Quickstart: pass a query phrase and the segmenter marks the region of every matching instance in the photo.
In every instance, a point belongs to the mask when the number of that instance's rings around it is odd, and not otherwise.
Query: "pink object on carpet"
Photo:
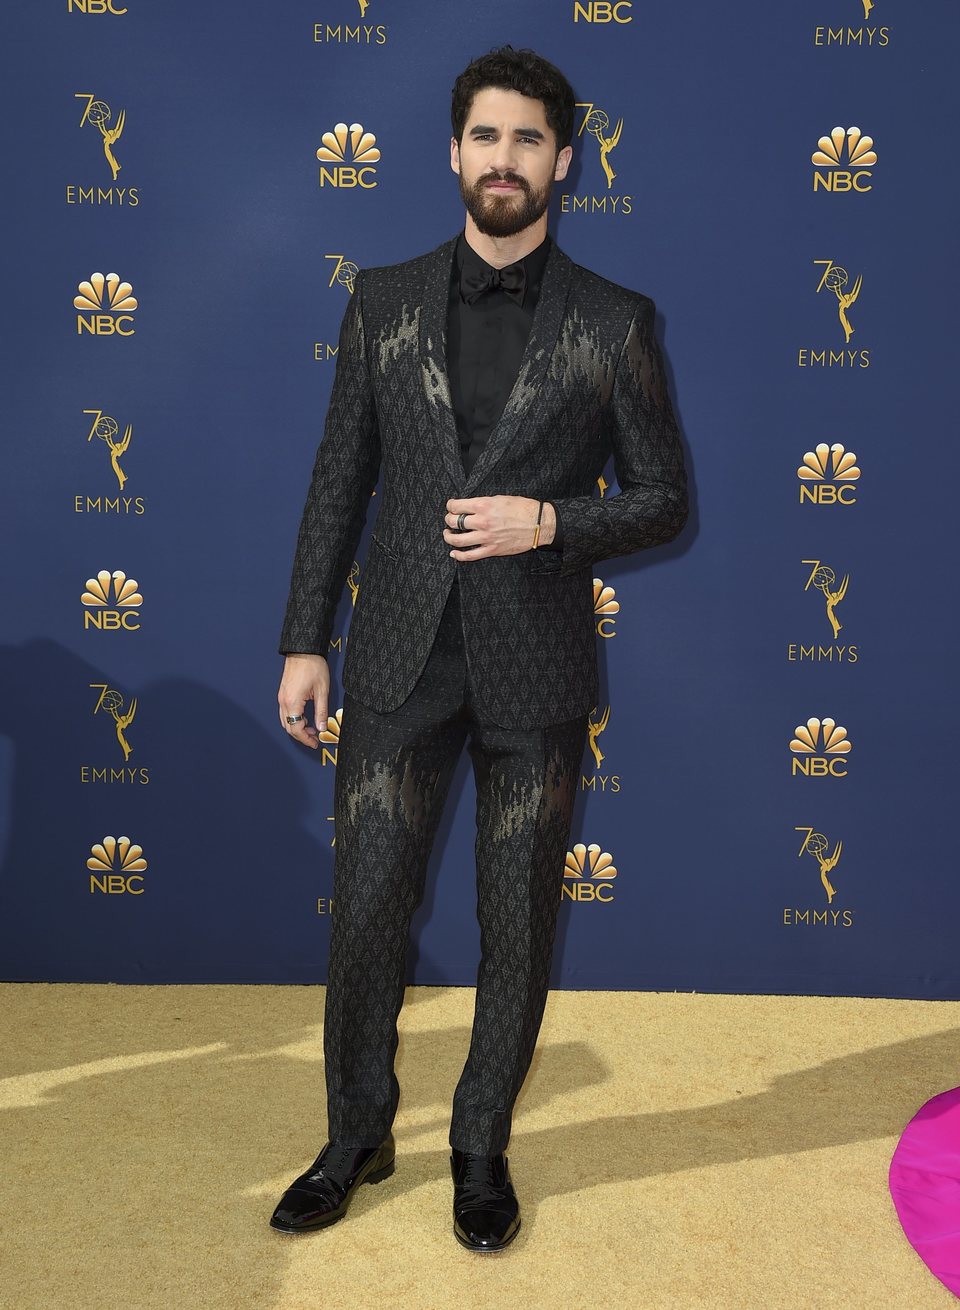
[[[924,1105],[907,1125],[892,1157],[889,1173],[889,1188],[905,1235],[930,1270],[947,1288],[960,1298],[960,1091],[958,1087],[935,1096]]]

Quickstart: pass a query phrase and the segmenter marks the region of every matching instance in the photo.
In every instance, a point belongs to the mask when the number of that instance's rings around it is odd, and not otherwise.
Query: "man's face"
[[[459,174],[460,195],[478,231],[491,237],[510,237],[520,232],[538,220],[547,208],[553,182],[564,178],[573,152],[569,145],[556,155],[555,135],[547,123],[543,103],[510,90],[492,87],[483,89],[474,96],[459,147],[454,137],[451,141],[451,168]]]

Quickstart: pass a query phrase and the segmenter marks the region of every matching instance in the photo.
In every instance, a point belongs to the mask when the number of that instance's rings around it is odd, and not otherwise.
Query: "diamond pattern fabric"
[[[464,474],[446,370],[446,304],[455,237],[427,254],[399,264],[365,269],[358,276],[341,326],[336,374],[298,536],[280,651],[328,654],[336,611],[379,478],[378,510],[347,636],[341,683],[356,699],[382,714],[402,704],[423,671],[454,577],[458,575],[468,665],[475,696],[487,722],[521,729],[566,720],[595,706],[598,690],[592,566],[600,560],[661,544],[677,536],[687,517],[686,470],[655,335],[653,301],[582,268],[553,244],[519,374],[503,412],[468,476]],[[550,498],[563,525],[563,548],[456,562],[442,536],[447,499],[501,494]],[[619,492],[598,498],[597,481],[612,453]]]

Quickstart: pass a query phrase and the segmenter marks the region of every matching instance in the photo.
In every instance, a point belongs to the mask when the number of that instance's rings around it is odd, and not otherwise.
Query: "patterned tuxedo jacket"
[[[553,243],[516,383],[469,476],[464,473],[446,369],[446,324],[448,285],[456,238],[404,263],[361,270],[342,322],[334,383],[298,536],[279,650],[327,655],[338,603],[380,474],[379,506],[347,636],[341,683],[350,694],[380,713],[400,706],[425,665],[455,573],[459,578],[467,665],[474,698],[486,720],[510,728],[529,728],[569,719],[596,706],[598,692],[593,567],[597,561],[665,543],[677,535],[687,518],[686,470],[654,331],[654,302],[579,266]],[[499,494],[552,499],[563,525],[563,549],[456,561],[442,535],[447,499]],[[597,481],[611,454],[619,492],[599,498]]]

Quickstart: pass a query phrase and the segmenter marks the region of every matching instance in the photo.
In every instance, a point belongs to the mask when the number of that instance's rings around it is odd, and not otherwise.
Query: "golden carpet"
[[[908,1247],[887,1192],[887,1166],[900,1131],[922,1102],[960,1081],[960,1002],[721,996],[665,993],[551,992],[534,1063],[518,1102],[508,1156],[523,1215],[521,1233],[505,1252],[483,1256],[460,1248],[452,1234],[447,1136],[452,1092],[467,1052],[473,989],[410,987],[401,1020],[397,1172],[382,1184],[361,1187],[346,1218],[325,1231],[299,1237],[276,1234],[266,1223],[282,1190],[315,1156],[325,1140],[320,987],[5,984],[2,988],[2,1165],[0,1302],[12,1310],[309,1310],[336,1307],[442,1310],[516,1306],[560,1310],[760,1310],[933,1309],[957,1304]]]

